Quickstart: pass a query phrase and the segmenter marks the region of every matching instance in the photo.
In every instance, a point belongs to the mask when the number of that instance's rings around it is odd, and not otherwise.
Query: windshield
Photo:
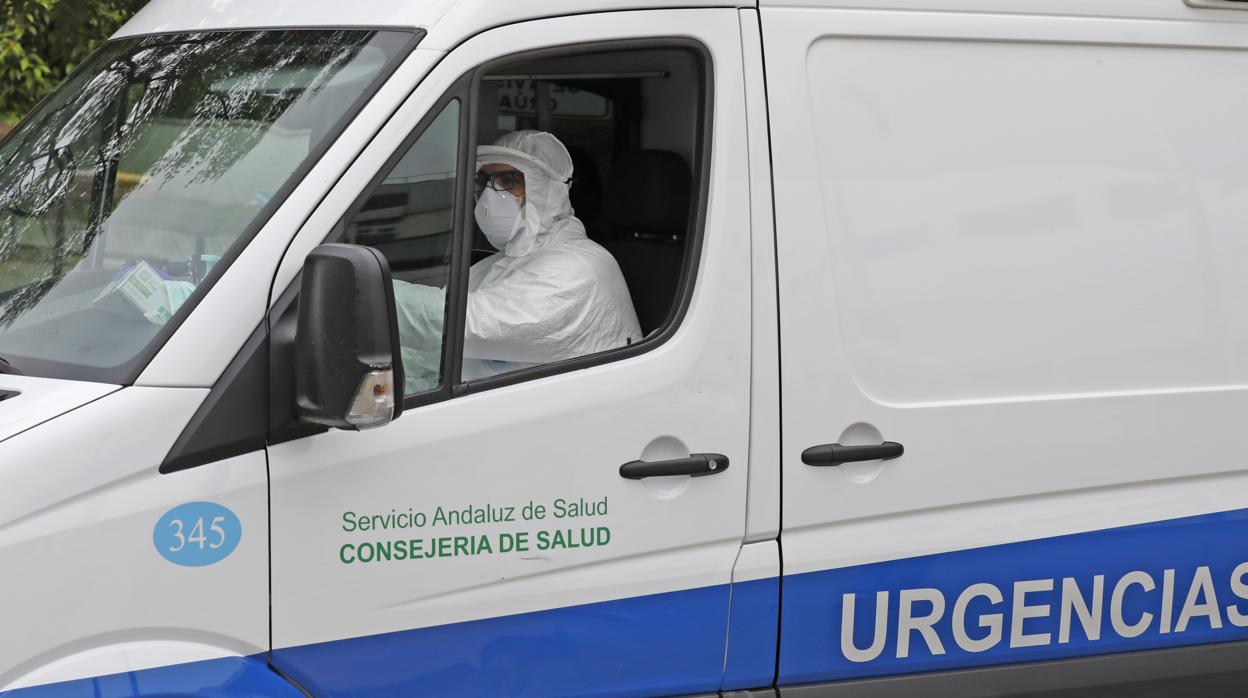
[[[0,147],[0,356],[23,374],[128,383],[170,331],[263,222],[311,154],[327,142],[412,38],[410,34],[366,31],[260,31],[146,37],[115,42],[101,50],[23,121]]]

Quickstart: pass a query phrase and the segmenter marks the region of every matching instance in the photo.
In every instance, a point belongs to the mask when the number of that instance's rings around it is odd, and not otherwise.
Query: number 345
[[[189,544],[197,545],[200,550],[209,549],[216,549],[222,547],[226,541],[226,534],[224,529],[221,525],[225,520],[225,516],[217,516],[212,519],[205,534],[205,518],[195,519],[188,536],[186,532],[186,526],[182,519],[174,519],[169,522],[169,527],[173,530],[172,534],[176,542],[168,548],[169,552],[179,552]],[[208,540],[209,536],[214,537],[213,543]]]

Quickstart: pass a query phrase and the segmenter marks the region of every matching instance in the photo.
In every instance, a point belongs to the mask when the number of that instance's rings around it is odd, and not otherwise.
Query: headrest
[[[685,235],[688,223],[692,181],[692,175],[689,167],[681,156],[671,151],[655,150],[638,150],[625,153],[612,167],[604,194],[603,217],[606,224],[617,234],[632,234]]]
[[[569,145],[567,149],[572,160],[574,169],[573,183],[569,193],[576,217],[588,226],[599,219],[602,209],[603,185],[593,157],[588,151]]]

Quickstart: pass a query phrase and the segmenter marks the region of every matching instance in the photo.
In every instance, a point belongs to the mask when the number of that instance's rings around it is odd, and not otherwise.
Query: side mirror
[[[383,255],[369,247],[344,244],[323,244],[307,256],[302,276],[295,344],[295,374],[296,416],[299,421],[341,429],[357,430],[383,426],[399,416],[402,410],[401,390],[404,383],[398,336],[396,308],[389,266]]]

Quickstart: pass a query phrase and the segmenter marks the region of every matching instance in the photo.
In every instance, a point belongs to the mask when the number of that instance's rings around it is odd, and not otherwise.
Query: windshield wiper
[[[0,374],[23,375],[21,371],[15,367],[3,357],[0,357]]]

